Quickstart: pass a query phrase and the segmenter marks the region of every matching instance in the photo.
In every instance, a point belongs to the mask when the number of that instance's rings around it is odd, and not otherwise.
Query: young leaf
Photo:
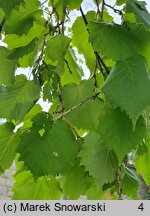
[[[55,66],[56,66],[56,71],[61,77],[64,71],[64,57],[66,53],[68,47],[71,41],[72,40],[63,35],[57,35],[52,38],[47,42],[47,46],[44,52],[45,54],[45,60],[47,63],[48,64]]]
[[[40,4],[41,3],[37,0],[26,0],[24,4],[19,7],[19,10],[13,10],[8,18],[5,26],[5,30],[6,34],[17,34],[20,36],[23,34],[27,34],[28,30],[29,31],[33,24],[33,22],[37,20],[39,22],[40,19],[44,20],[41,18],[42,14],[42,11],[38,8]]]
[[[150,15],[145,6],[146,4],[147,3],[143,1],[141,2],[136,0],[130,1],[132,0],[127,0],[127,9],[126,7],[127,12],[133,12],[135,15],[137,22],[138,23],[142,24],[141,23],[145,26],[145,28],[149,30],[150,28]]]
[[[26,34],[24,34],[20,36],[16,34],[10,34],[5,37],[4,42],[7,43],[8,47],[6,47],[10,50],[12,50],[20,47],[24,47],[28,45],[34,40],[37,40],[34,38],[38,38],[41,39],[44,35],[45,31],[45,27],[43,25],[39,25],[37,22],[33,22],[33,24],[32,28],[30,28],[29,32]]]
[[[85,58],[85,61],[88,67],[91,72],[92,73],[94,69],[95,65],[95,57],[92,45],[89,43],[87,27],[86,27],[82,18],[83,17],[78,17],[73,25],[72,30],[73,30],[73,34],[72,39],[73,46],[76,46],[78,49],[79,54],[83,54]]]
[[[8,17],[9,16],[11,11],[16,8],[18,8],[19,5],[25,1],[23,0],[12,0],[8,2],[7,0],[0,0],[0,7],[3,8],[4,12],[5,12],[5,16]]]

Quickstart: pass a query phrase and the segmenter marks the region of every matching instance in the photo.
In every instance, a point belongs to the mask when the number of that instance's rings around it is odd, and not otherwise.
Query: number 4
[[[143,203],[141,203],[138,208],[139,210],[143,211],[144,209]]]

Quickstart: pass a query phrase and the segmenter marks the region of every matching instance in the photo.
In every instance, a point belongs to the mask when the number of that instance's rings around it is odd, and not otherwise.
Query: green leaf
[[[11,60],[8,58],[10,54],[10,51],[7,50],[7,48],[0,46],[0,54],[1,52],[0,59],[0,84],[9,85],[11,85],[14,80],[15,71],[17,63],[17,61],[15,60]]]
[[[105,192],[101,189],[103,188],[98,188],[96,182],[94,181],[91,187],[87,190],[86,195],[88,200],[102,200],[102,198]]]
[[[73,46],[76,46],[78,49],[79,54],[83,54],[85,58],[85,61],[88,67],[91,72],[92,73],[94,69],[95,65],[95,57],[92,45],[89,42],[87,27],[86,27],[82,18],[83,17],[78,17],[73,25],[72,30],[73,31],[72,42]]]
[[[0,23],[2,23],[4,18],[5,14],[2,8],[0,8]]]
[[[89,187],[90,182],[91,178],[87,176],[85,172],[84,167],[81,167],[77,165],[74,167],[72,167],[72,169],[68,171],[67,175],[64,178],[64,183],[63,190],[64,188],[65,197],[66,195],[69,199],[74,200],[78,199],[81,195],[85,195],[86,192]]]
[[[38,8],[40,4],[41,3],[37,0],[26,0],[24,4],[19,7],[19,10],[13,10],[8,18],[5,26],[5,30],[6,34],[16,34],[20,36],[23,34],[27,34],[30,29],[32,26],[34,21],[42,22],[40,21],[44,19],[42,17],[41,19],[42,13],[42,11]]]
[[[10,167],[13,162],[16,152],[17,139],[15,133],[13,132],[14,128],[14,125],[11,123],[6,123],[1,125],[0,126],[0,175],[7,169]]]
[[[82,2],[82,0],[77,0],[75,1],[69,0],[64,1],[66,2],[66,6],[67,4],[71,10],[75,9],[79,9]]]
[[[63,89],[63,93],[62,95],[66,111],[70,110],[70,109],[79,104],[80,104],[80,106],[79,106],[66,115],[67,116],[73,125],[77,126],[80,130],[80,128],[85,129],[93,129],[97,125],[99,113],[100,113],[101,106],[101,102],[96,99],[94,100],[89,100],[82,104],[81,104],[80,103],[84,101],[89,97],[90,97],[95,94],[94,93],[93,88],[94,90],[94,82],[91,80],[83,80],[79,85],[74,83],[66,85]]]
[[[148,151],[147,153],[141,154],[137,154],[136,157],[136,169],[137,173],[139,173],[144,179],[147,185],[150,185],[150,154]]]
[[[41,25],[40,26],[37,22],[33,22],[33,24],[32,29],[31,27],[29,31],[26,35],[24,34],[21,36],[20,36],[16,34],[11,34],[7,35],[4,39],[4,42],[7,43],[8,47],[6,47],[10,50],[15,49],[20,47],[24,47],[28,45],[30,43],[35,39],[36,40],[35,38],[39,38],[39,39],[43,38],[45,31],[45,27]]]
[[[42,83],[43,85],[44,83],[43,90],[43,100],[46,101],[48,99],[49,102],[52,102],[56,96],[58,98],[57,88],[58,84],[58,77],[56,73],[55,72],[55,67],[50,65],[45,65],[44,69],[43,66],[40,71],[40,76]]]
[[[18,6],[22,3],[23,3],[24,0],[10,0],[12,1],[4,0],[0,0],[0,7],[3,8],[3,9],[5,13],[6,17],[8,17],[10,13],[13,9],[18,8]]]
[[[113,107],[106,105],[105,105],[102,111],[102,109],[101,108],[101,113],[99,119],[99,123],[96,130],[98,134],[100,134],[101,138],[107,146],[111,149],[113,149],[116,154],[118,158],[120,163],[121,163],[126,154],[132,150],[137,148],[137,147],[142,141],[144,137],[145,139],[146,133],[146,128],[144,119],[141,117],[138,119],[134,132],[132,123],[128,117],[125,113],[120,111],[120,109],[113,109]]]
[[[20,58],[19,57],[18,64],[19,62],[19,67],[24,68],[33,67],[36,60],[37,54],[38,56],[38,50],[39,52],[38,48],[40,47],[35,47],[35,50],[28,54]]]
[[[35,101],[39,98],[40,88],[39,90],[39,85],[37,82],[33,81],[26,80],[26,77],[23,75],[19,75],[21,76],[16,76],[16,79],[14,83],[11,87],[6,87],[2,85],[0,87],[0,117],[10,119],[20,120],[20,122],[33,105]]]
[[[88,169],[89,173],[89,174],[93,176],[96,180],[98,186],[101,187],[105,183],[113,181],[115,178],[116,171],[118,166],[118,161],[116,156],[112,150],[107,146],[105,145],[98,134],[94,132],[92,132],[86,136],[85,141],[85,142],[79,155],[81,158],[81,164],[85,165],[87,171]]]
[[[116,3],[117,6],[121,6],[121,5],[126,3],[126,0],[117,0]]]
[[[141,23],[145,26],[146,29],[150,29],[150,14],[147,10],[145,6],[146,4],[146,2],[142,2],[144,1],[140,2],[135,0],[130,1],[132,0],[127,0],[127,9],[126,7],[127,12],[133,12],[135,15],[137,22],[138,23],[142,24]]]
[[[56,71],[61,77],[64,71],[64,57],[66,53],[68,47],[71,41],[71,39],[63,35],[58,35],[53,37],[47,42],[46,50],[45,48],[44,52],[45,56],[45,60],[47,63],[48,64],[52,64],[50,65],[56,66]]]
[[[105,94],[108,100],[112,102],[115,106],[119,107],[127,113],[132,120],[134,127],[135,127],[136,122],[139,117],[145,108],[150,105],[150,93],[149,95],[150,87],[150,80],[148,75],[147,66],[145,60],[142,56],[135,56],[129,58],[124,62],[117,62],[117,63],[113,68],[109,76],[101,88],[102,90]]]
[[[65,85],[69,83],[74,83],[72,82],[79,83],[81,80],[81,78],[84,74],[82,69],[77,63],[77,58],[76,58],[74,50],[73,51],[72,47],[69,47],[65,56],[65,63],[66,63],[65,67],[65,71],[61,79],[62,83],[62,85]]]
[[[126,169],[125,172],[125,174],[122,180],[122,188],[123,194],[127,195],[130,198],[135,200],[136,198],[137,200],[137,193],[139,186],[139,181],[130,170]]]
[[[34,38],[28,45],[19,47],[13,50],[11,54],[7,57],[10,59],[18,59],[19,65],[19,66],[24,68],[27,67],[32,67],[34,62],[35,62],[36,56],[38,52],[39,47],[38,40],[37,38]]]
[[[37,181],[35,181],[30,171],[24,171],[20,173],[15,177],[15,182],[12,190],[14,194],[13,195],[12,199],[17,200],[59,200],[61,196],[61,191],[58,183],[54,177],[52,176],[48,176],[50,177],[43,176],[37,179]]]
[[[141,42],[137,36],[130,31],[132,30],[128,30],[122,26],[116,24],[112,24],[103,22],[90,22],[88,25],[90,41],[92,42],[95,50],[99,52],[103,55],[116,61],[117,60],[124,60],[129,57],[133,55],[139,54],[141,52],[142,46]]]
[[[77,143],[73,134],[67,123],[64,121],[59,121],[54,124],[52,124],[48,114],[41,112],[33,118],[32,123],[33,127],[27,130],[21,135],[21,139],[20,144],[18,147],[18,151],[20,154],[19,160],[24,161],[28,169],[30,169],[34,176],[39,176],[53,174],[51,175],[56,175],[60,173],[63,174],[73,165],[77,152]],[[44,129],[44,133],[42,136],[39,132]]]
[[[33,51],[37,45],[37,40],[35,37],[28,45],[24,46],[14,49],[8,57],[10,59],[17,59],[21,58],[26,55],[27,55]]]
[[[79,9],[80,7],[80,3],[81,5],[82,0],[74,0],[76,1],[68,0],[54,0],[53,3],[50,1],[49,2],[49,6],[53,6],[57,12],[58,16],[59,14],[59,19],[62,20],[64,16],[64,11],[66,7],[70,7],[68,8],[72,10],[75,9]]]

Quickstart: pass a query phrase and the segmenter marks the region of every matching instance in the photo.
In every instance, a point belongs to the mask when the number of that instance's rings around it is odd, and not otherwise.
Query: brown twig
[[[94,52],[97,60],[100,67],[100,69],[104,78],[105,79],[106,79],[110,72],[108,68],[102,59],[97,51]],[[106,72],[105,74],[102,67],[103,66]]]
[[[122,10],[119,10],[117,9],[113,6],[109,5],[106,3],[104,3],[104,5],[110,8],[116,13],[122,16],[123,14]]]
[[[105,80],[107,78],[107,74],[108,76],[110,72],[108,68],[102,59],[97,51],[94,52],[94,53],[96,57],[96,59],[100,67],[102,73],[104,77]],[[81,7],[80,6],[80,11],[83,19],[86,26],[88,25],[88,22],[84,13]],[[106,72],[106,75],[103,71],[102,66],[103,66]],[[88,29],[87,30],[88,32]]]
[[[66,115],[65,118],[65,119],[74,133],[75,134],[77,139],[81,139],[82,141],[82,138],[78,133],[76,130],[71,124],[68,118],[67,117]]]
[[[6,19],[5,15],[1,23],[0,24],[0,33],[1,33],[6,20]]]
[[[54,5],[54,0],[51,0],[52,6],[52,11],[53,9],[52,13],[55,13],[57,18],[57,24],[59,32],[59,35],[61,33],[60,26],[59,22],[60,24],[59,15]]]
[[[64,112],[65,108],[62,96],[62,88],[61,79],[59,75],[58,74],[58,79],[57,77],[59,88],[58,93],[59,101],[62,107],[62,115]]]
[[[94,84],[96,88],[97,87],[98,87],[96,75],[97,68],[98,66],[98,62],[96,58],[94,73],[93,71]]]
[[[88,22],[84,13],[81,6],[80,7],[80,11],[83,19],[86,26],[88,25]]]
[[[105,1],[103,0],[102,1],[101,14],[101,18],[103,18],[104,13],[104,9]]]
[[[46,33],[43,38],[43,43],[42,44],[41,51],[39,52],[41,52],[38,58],[35,63],[35,65],[34,65],[30,75],[29,74],[29,79],[32,73],[33,76],[35,76],[39,78],[39,76],[37,76],[39,70],[43,62],[44,57],[43,59],[45,45],[46,43]]]
[[[87,98],[76,105],[71,108],[65,112],[64,112],[59,116],[55,119],[55,121],[62,118],[64,116],[71,112],[77,108],[85,103],[90,100],[95,100],[97,97],[101,92],[99,92]]]
[[[97,14],[99,18],[101,15],[100,9],[99,8],[99,4],[98,0],[95,0],[97,8]]]
[[[71,75],[73,75],[72,71],[67,60],[65,58],[65,62],[68,69]]]
[[[116,178],[118,187],[118,194],[119,200],[122,200],[122,185],[121,172],[121,167],[119,167],[116,174]]]

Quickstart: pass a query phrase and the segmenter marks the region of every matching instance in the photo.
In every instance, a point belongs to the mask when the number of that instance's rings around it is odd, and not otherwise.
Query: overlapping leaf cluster
[[[82,194],[89,199],[120,199],[125,195],[134,199],[138,199],[137,192],[140,180],[148,187],[150,183],[150,141],[149,137],[150,81],[149,77],[150,67],[150,15],[146,8],[146,3],[135,0],[117,0],[115,6],[109,5],[104,1],[93,1],[93,5],[88,7],[88,12],[84,13],[84,1],[80,0],[74,1],[69,0],[65,1],[59,0],[48,1],[30,0],[0,0],[0,21],[1,39],[6,45],[0,47],[0,118],[6,119],[6,123],[0,124],[0,174],[4,173],[15,160],[16,166],[15,182],[13,188],[13,199],[58,199],[64,196],[70,199],[78,199]],[[38,102],[41,98],[49,103],[49,110],[44,112]],[[110,11],[116,12],[119,23],[115,23]],[[16,76],[16,71],[21,71],[25,68],[26,76],[22,74]],[[75,20],[72,24],[71,12],[75,12]],[[89,78],[85,79],[86,71],[90,72]],[[81,60],[79,54],[82,54]]]

